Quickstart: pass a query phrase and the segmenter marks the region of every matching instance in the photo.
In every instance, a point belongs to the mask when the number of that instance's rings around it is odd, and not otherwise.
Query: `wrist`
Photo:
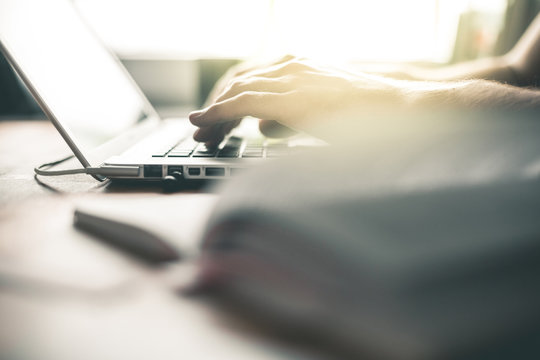
[[[403,81],[400,87],[404,105],[406,109],[423,110],[434,108],[440,109],[446,107],[467,107],[472,105],[471,100],[466,96],[470,89],[474,87],[478,80],[464,80],[466,81],[445,82],[423,81]]]
[[[379,75],[365,74],[360,74],[353,82],[355,95],[356,93],[357,103],[366,108],[372,109],[377,109],[384,112],[399,111],[404,108],[409,106],[409,92],[404,84],[409,82],[384,77]]]

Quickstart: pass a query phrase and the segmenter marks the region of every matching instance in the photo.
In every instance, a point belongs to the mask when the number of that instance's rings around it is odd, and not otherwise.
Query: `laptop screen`
[[[1,0],[0,5],[0,40],[27,80],[37,92],[50,111],[68,133],[77,146],[85,150],[90,150],[112,138],[144,118],[149,106],[124,69],[94,36],[81,19],[71,3],[67,0]]]

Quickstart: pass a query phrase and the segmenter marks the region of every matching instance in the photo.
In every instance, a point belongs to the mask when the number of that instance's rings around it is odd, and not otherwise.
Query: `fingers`
[[[236,72],[235,76],[242,76],[254,71],[267,68],[271,66],[282,64],[293,60],[297,58],[296,57],[292,55],[285,55],[279,59],[263,66],[253,66]]]
[[[213,103],[220,102],[227,99],[248,91],[276,93],[281,93],[289,91],[294,84],[291,83],[290,75],[308,72],[314,69],[314,68],[298,58],[289,55],[284,57],[270,66],[242,72],[238,72],[236,77],[231,78],[227,80],[227,85],[224,84],[222,79],[212,92],[212,96],[207,99],[205,106],[209,106]],[[220,94],[214,93],[220,88]]]
[[[289,104],[294,100],[294,92],[279,93],[259,92],[247,91],[212,105],[202,110],[193,112],[189,116],[191,122],[196,126],[203,127],[239,119],[248,116],[252,116],[264,119],[274,119],[278,121],[283,118],[284,112]]]
[[[218,146],[229,132],[239,124],[241,120],[229,121],[231,122],[222,123],[211,126],[199,128],[194,135],[194,140],[201,142],[205,142],[205,145],[210,148]],[[297,133],[297,132],[273,120],[259,120],[259,128],[262,134],[268,137],[279,138],[288,137]]]
[[[302,71],[313,69],[308,65],[295,59],[287,61],[278,63],[262,68],[259,68],[243,75],[237,78],[268,78],[266,79],[278,78],[295,73]]]
[[[227,122],[213,125],[212,126],[202,127],[195,132],[193,136],[194,140],[201,142],[205,142],[208,147],[213,147],[218,146],[227,134],[240,123],[241,120],[237,120],[233,121]]]
[[[268,136],[277,137],[292,135],[293,131],[285,126],[280,125],[276,122],[284,118],[283,111],[291,104],[292,98],[296,91],[296,86],[288,75],[297,72],[309,70],[312,68],[293,56],[287,55],[265,68],[252,69],[236,72],[237,77],[228,83],[229,84],[213,102],[203,110],[192,112],[189,116],[191,122],[200,128],[194,135],[195,140],[202,141],[212,145],[217,145],[231,129],[238,125],[240,119],[246,116],[252,116],[263,119],[271,119],[277,121],[260,121],[260,128],[262,133]]]
[[[288,91],[288,86],[287,82],[280,78],[276,79],[272,79],[256,77],[252,77],[248,78],[239,78],[232,82],[229,86],[216,100],[216,103],[238,95],[244,92],[254,91],[255,92],[282,93]]]
[[[214,139],[219,137],[222,130],[221,126],[222,124],[212,126],[202,127],[197,130],[196,131],[193,136],[194,140],[201,142],[205,142],[211,139]]]
[[[227,85],[236,78],[240,77],[253,72],[266,69],[271,66],[282,64],[293,60],[298,58],[292,55],[285,55],[279,59],[266,64],[252,64],[245,62],[232,66],[216,83],[207,98],[205,102],[205,107],[216,101],[218,97],[225,89]]]

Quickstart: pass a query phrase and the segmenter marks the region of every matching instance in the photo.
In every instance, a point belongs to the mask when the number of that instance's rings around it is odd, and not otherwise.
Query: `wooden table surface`
[[[62,157],[71,152],[48,121],[0,121],[0,331],[0,358],[7,359],[175,359],[271,359],[320,357],[305,349],[300,349],[263,335],[249,326],[237,324],[206,303],[179,295],[179,291],[193,275],[192,265],[183,263],[157,267],[148,266],[73,227],[73,202],[83,198],[135,198],[140,196],[171,196],[180,199],[186,192],[162,195],[161,186],[102,186],[88,175],[78,175],[42,180],[58,192],[39,184],[34,180],[33,167]]]
[[[108,192],[113,193],[161,193],[164,189],[158,184],[138,184],[134,186],[123,184],[119,186],[113,183],[104,185],[86,174],[55,177],[40,177],[41,183],[49,186],[39,185],[34,178],[33,168],[42,164],[59,159],[71,154],[71,151],[50,122],[36,120],[38,121],[8,121],[0,122],[0,207],[15,203],[19,203],[26,199],[52,195],[55,189],[60,193],[74,194]],[[82,167],[75,159],[72,161],[73,167]]]

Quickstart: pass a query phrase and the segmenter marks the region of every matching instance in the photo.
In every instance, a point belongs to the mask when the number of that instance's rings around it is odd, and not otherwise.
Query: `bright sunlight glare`
[[[238,58],[271,57],[287,53],[326,60],[401,61],[419,61],[446,62],[451,56],[460,17],[466,12],[477,12],[484,15],[483,19],[489,19],[478,25],[486,29],[489,39],[493,39],[500,28],[506,5],[506,0],[362,0],[355,1],[345,0],[206,0],[190,1],[168,0],[74,0],[83,14],[105,42],[123,57],[150,58]]]

